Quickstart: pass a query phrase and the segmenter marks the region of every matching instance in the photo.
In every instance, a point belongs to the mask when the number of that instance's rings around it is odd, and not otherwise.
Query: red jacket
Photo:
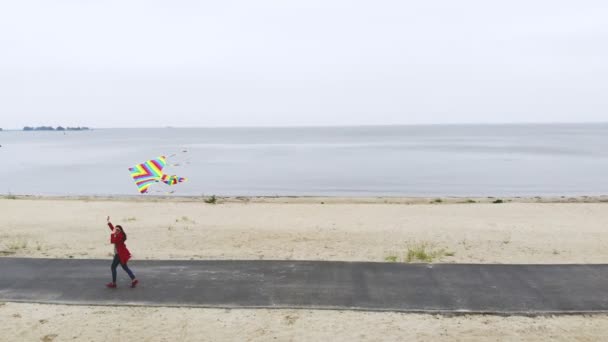
[[[124,242],[125,238],[123,232],[121,232],[118,234],[111,233],[110,242],[115,245],[121,264],[126,264],[131,257],[131,255]],[[114,232],[114,226],[109,221],[108,224],[109,228]]]

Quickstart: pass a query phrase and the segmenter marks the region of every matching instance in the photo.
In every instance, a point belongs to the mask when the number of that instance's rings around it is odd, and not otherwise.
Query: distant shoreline
[[[87,131],[91,129],[88,127],[68,127],[58,126],[54,128],[55,127],[49,126],[40,126],[36,127],[30,126],[27,126],[23,127],[22,131]]]
[[[597,195],[595,196],[537,196],[503,197],[498,196],[478,197],[443,196],[431,197],[425,196],[421,197],[381,196],[358,197],[336,196],[215,196],[218,203],[249,203],[320,204],[432,204],[436,205],[443,204],[472,204],[477,203],[481,204],[526,203],[608,203],[608,195]],[[148,195],[59,195],[55,196],[47,195],[1,194],[0,199],[55,200],[94,201],[112,201],[157,202],[161,200],[172,202],[203,202],[212,196],[182,196]]]
[[[363,128],[368,127],[375,128],[398,127],[448,127],[452,126],[465,127],[492,126],[498,127],[503,126],[577,126],[600,125],[608,125],[608,121],[598,121],[594,122],[512,122],[490,123],[485,122],[475,123],[424,123],[402,124],[364,124],[342,125],[288,125],[266,126],[262,125],[258,126],[191,126],[160,126],[138,127],[103,127],[89,128],[89,130],[127,129],[300,129],[347,128]],[[23,131],[23,128],[4,128],[4,131]]]

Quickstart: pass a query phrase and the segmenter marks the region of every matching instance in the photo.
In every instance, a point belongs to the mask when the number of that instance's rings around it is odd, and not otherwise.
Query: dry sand
[[[303,260],[382,261],[388,258],[402,260],[413,245],[425,244],[427,252],[440,252],[434,262],[464,263],[608,263],[608,203],[512,203],[385,204],[382,199],[370,199],[362,204],[350,199],[307,199],[290,199],[224,203],[213,205],[195,201],[166,200],[144,201],[130,200],[0,199],[0,254],[23,257],[92,258],[110,258],[112,251],[105,219],[110,214],[114,223],[123,225],[129,237],[127,243],[134,256],[134,263],[139,259],[280,259]]]
[[[110,258],[109,231],[105,225],[105,215],[111,215],[115,224],[123,224],[129,235],[128,244],[134,255],[134,264],[139,259],[283,259],[381,261],[392,256],[402,260],[412,244],[425,243],[428,251],[444,251],[434,260],[441,262],[508,263],[608,263],[608,206],[603,199],[512,199],[507,203],[467,203],[462,199],[444,199],[441,204],[428,204],[433,199],[348,199],[326,198],[228,199],[214,205],[186,199],[36,199],[0,199],[0,253],[8,256],[73,258]],[[115,341],[268,341],[352,341],[359,340],[382,341],[412,340],[433,341],[480,341],[497,340],[526,341],[601,341],[608,335],[608,316],[513,317],[473,316],[448,317],[416,314],[301,310],[226,310],[182,308],[106,307],[0,303],[0,341],[65,341],[70,340]]]
[[[0,306],[0,341],[168,341],[393,341],[603,341],[608,333],[608,316],[586,316],[534,317],[458,316],[452,317],[412,314],[341,311],[283,310],[231,310],[184,308],[107,307],[50,305],[7,303]]]

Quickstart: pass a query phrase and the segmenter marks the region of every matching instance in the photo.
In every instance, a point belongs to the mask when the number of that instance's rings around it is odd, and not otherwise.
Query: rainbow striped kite
[[[129,168],[131,175],[137,186],[140,193],[147,193],[149,188],[151,185],[160,181],[168,185],[174,185],[186,181],[187,179],[183,177],[178,177],[174,175],[169,176],[163,173],[162,170],[167,164],[165,156],[161,156],[155,159],[149,160],[141,164],[136,165],[133,167]]]

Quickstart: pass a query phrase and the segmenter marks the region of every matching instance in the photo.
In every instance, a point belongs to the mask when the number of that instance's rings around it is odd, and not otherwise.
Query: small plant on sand
[[[478,203],[476,201],[471,199],[467,199],[465,203]]]
[[[414,262],[425,262],[430,263],[435,261],[439,261],[444,257],[451,257],[455,255],[453,251],[448,251],[444,248],[437,248],[434,243],[426,242],[417,242],[415,243],[407,244],[406,252],[402,253],[396,252],[390,252],[384,257],[384,261],[392,263],[401,262],[409,263]]]
[[[435,199],[430,203],[441,203],[444,201],[440,198],[437,198]]]
[[[500,204],[505,202],[501,199],[497,199],[492,202],[492,203],[496,204]]]
[[[217,203],[217,199],[215,195],[212,195],[212,196],[204,200],[205,203],[210,204],[215,204]]]
[[[413,244],[409,246],[407,252],[405,256],[405,262],[409,263],[418,261],[423,262],[432,262],[440,259],[453,253],[449,252],[442,248],[438,248],[433,244],[426,242],[419,242]]]
[[[297,315],[287,315],[284,317],[286,325],[294,325],[295,323],[299,318]]]
[[[56,338],[58,337],[58,334],[48,334],[44,336],[40,339],[43,342],[51,342]]]
[[[464,248],[466,250],[470,250],[472,246],[466,239],[464,239],[459,242],[459,244],[461,244]]]
[[[5,199],[9,199],[13,200],[17,199],[17,196],[16,196],[9,192],[8,194],[4,196]]]
[[[130,222],[138,220],[135,218],[137,217],[129,217],[124,220]]]
[[[385,256],[385,261],[388,262],[393,262],[393,263],[398,261],[398,257],[395,255],[390,255],[386,257]]]
[[[187,223],[195,223],[195,221],[191,219],[186,216],[182,216],[182,217],[175,220],[176,223],[182,222]]]
[[[27,244],[28,244],[27,240],[23,239],[17,239],[8,243],[7,247],[8,245],[9,250],[14,251],[27,248]]]

